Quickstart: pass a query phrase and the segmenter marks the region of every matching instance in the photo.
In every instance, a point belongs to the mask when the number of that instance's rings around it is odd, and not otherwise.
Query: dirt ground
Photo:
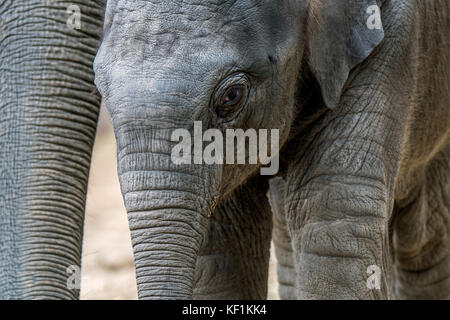
[[[85,300],[98,299],[137,299],[137,292],[130,236],[126,214],[119,185],[116,168],[116,151],[115,140],[110,121],[106,109],[102,106],[100,117],[99,126],[95,143],[88,190],[82,258],[82,274],[80,298]],[[272,254],[269,273],[269,299],[278,299],[275,261]]]

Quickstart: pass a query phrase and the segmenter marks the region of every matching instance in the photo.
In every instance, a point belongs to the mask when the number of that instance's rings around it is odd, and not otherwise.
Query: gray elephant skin
[[[100,99],[90,93],[95,90],[92,64],[100,42],[105,3],[85,0],[75,2],[81,14],[81,29],[68,27],[73,13],[69,7],[75,3],[67,1],[2,0],[0,4],[0,299],[29,299],[36,298],[63,299],[78,298],[79,291],[67,289],[68,267],[80,265],[82,235],[86,192],[92,147],[94,142]]]
[[[157,1],[109,0],[105,8],[102,40],[94,61],[95,83],[111,115],[117,142],[119,177],[131,233],[139,299],[266,299],[270,242],[274,240],[281,299],[381,299],[450,298],[450,3],[446,0],[302,0],[268,1],[253,0]],[[78,292],[66,288],[67,266],[79,264],[86,186],[99,102],[90,92],[93,87],[92,60],[98,47],[103,4],[80,4],[87,28],[68,32],[57,17],[50,23],[40,22],[60,13],[51,0],[45,10],[21,0],[2,3],[0,29],[8,35],[0,40],[0,150],[0,247],[0,296],[8,298],[74,298]],[[175,143],[171,137],[175,129],[193,130],[195,120],[202,123],[203,129],[279,129],[280,167],[277,176],[260,176],[261,164],[175,164],[170,157]],[[26,41],[32,32],[34,41]]]

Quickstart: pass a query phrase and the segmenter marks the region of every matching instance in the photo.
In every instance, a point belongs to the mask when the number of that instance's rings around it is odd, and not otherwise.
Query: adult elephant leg
[[[204,238],[196,266],[194,298],[199,299],[267,299],[267,288],[272,222],[270,207],[266,197],[267,184],[259,175],[237,190],[225,200],[219,204],[209,221],[207,234]]]
[[[450,293],[450,166],[450,143],[447,148],[436,156],[416,181],[421,181],[415,197],[405,205],[395,207],[396,216],[394,225],[395,231],[394,239],[396,263],[395,268],[396,281],[395,296],[400,299],[450,299]]]
[[[285,203],[284,199],[285,193],[285,181],[280,178],[275,178],[270,181],[269,201],[273,212],[273,242],[275,246],[275,250],[277,261],[277,271],[279,286],[279,294],[281,299],[286,300],[295,299],[296,295],[295,285],[296,275],[293,257],[292,242],[286,222],[285,211]]]
[[[381,299],[391,297],[390,273],[391,269],[390,225],[394,201],[394,189],[407,136],[408,116],[412,111],[415,84],[414,67],[415,52],[408,47],[407,39],[411,26],[405,10],[412,8],[395,8],[389,3],[385,3],[383,20],[386,34],[396,34],[400,37],[386,37],[383,42],[364,63],[354,70],[336,108],[327,112],[315,125],[314,129],[304,139],[310,142],[296,162],[291,163],[287,173],[287,189],[286,196],[287,220],[293,240],[294,256],[297,275],[297,296],[301,299]]]
[[[88,175],[99,107],[99,98],[90,94],[94,90],[92,65],[101,33],[103,10],[103,1],[77,1],[76,6],[68,9],[72,2],[47,0],[43,1],[7,0],[0,3],[0,142],[0,297],[6,299],[54,298],[58,299],[77,298],[80,291],[67,288],[68,266],[80,266],[82,231]],[[76,24],[79,10],[80,25]]]

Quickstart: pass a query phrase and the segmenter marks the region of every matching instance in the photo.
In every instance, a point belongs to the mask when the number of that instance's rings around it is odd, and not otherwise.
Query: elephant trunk
[[[94,142],[100,99],[90,93],[94,90],[92,64],[101,35],[104,1],[78,1],[68,9],[70,2],[60,1],[18,1],[0,1],[0,235],[0,299],[75,299],[79,297],[80,279],[81,250],[85,204],[92,149]],[[71,17],[81,12],[81,27],[71,23],[77,19],[67,19],[72,9]]]
[[[173,144],[170,140],[170,130],[149,129],[147,125],[144,129],[135,128],[116,130],[118,145],[118,169],[125,205],[127,209],[134,253],[139,299],[192,299],[194,273],[198,254],[203,237],[206,230],[208,213],[211,208],[212,198],[204,191],[209,189],[206,182],[211,178],[209,169],[191,165],[175,165],[171,160],[171,148]]]

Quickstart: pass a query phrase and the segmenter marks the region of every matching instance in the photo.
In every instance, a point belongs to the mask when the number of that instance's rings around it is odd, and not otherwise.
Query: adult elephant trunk
[[[104,8],[104,1],[81,0],[74,3],[63,1],[54,1],[0,0],[0,299],[69,299],[79,297],[81,248],[85,203],[91,154],[95,135],[100,99],[92,94],[94,89],[92,65],[101,35]]]
[[[217,167],[194,165],[175,165],[171,158],[171,152],[174,142],[170,141],[171,129],[152,128],[148,124],[141,126],[133,122],[133,124],[120,127],[116,132],[118,151],[118,169],[123,196],[128,215],[134,253],[139,299],[192,299],[195,266],[203,235],[206,231],[208,215],[211,212],[214,198],[211,194],[215,184],[211,181],[217,180]]]

